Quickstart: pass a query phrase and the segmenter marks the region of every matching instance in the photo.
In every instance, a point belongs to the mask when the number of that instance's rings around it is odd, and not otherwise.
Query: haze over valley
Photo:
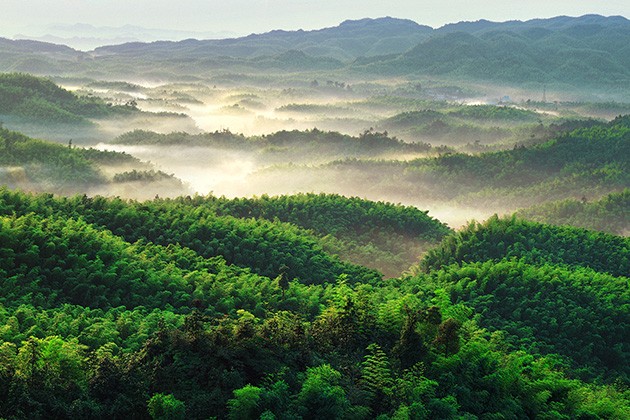
[[[577,16],[550,15],[556,8],[583,9],[564,1],[540,7],[541,16],[509,15],[503,20],[436,21],[450,16],[446,5],[434,5],[429,26],[408,18],[356,16],[346,5],[333,26],[324,10],[316,7],[301,28],[261,30],[246,25],[254,11],[266,10],[269,25],[306,6],[301,2],[251,2],[240,22],[229,4],[184,5],[162,0],[122,23],[100,4],[75,6],[77,25],[61,14],[56,23],[41,15],[50,5],[33,11],[31,26],[14,21],[0,37],[0,418],[216,418],[221,419],[630,418],[629,266],[630,256],[630,27],[629,10],[590,9]],[[508,13],[492,0],[476,11],[457,2],[463,13]],[[10,17],[25,6],[10,2],[5,13]],[[115,0],[110,10],[136,10]],[[421,6],[400,1],[401,13]],[[366,2],[365,11],[386,6]],[[204,16],[213,27],[197,23]],[[6,35],[19,29],[27,36]]]

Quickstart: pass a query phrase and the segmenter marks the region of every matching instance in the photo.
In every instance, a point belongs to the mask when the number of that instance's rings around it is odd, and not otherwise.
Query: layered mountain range
[[[77,51],[65,46],[34,41],[0,39],[0,71],[18,71],[54,75],[98,75],[103,72],[132,71],[137,75],[156,76],[155,63],[160,62],[160,76],[204,76],[215,70],[246,71],[344,71],[353,74],[400,76],[429,75],[481,81],[524,84],[545,83],[559,86],[605,88],[630,84],[630,21],[620,16],[587,15],[580,17],[559,17],[526,21],[491,22],[484,20],[451,24],[435,29],[407,20],[391,18],[366,19],[346,21],[335,27],[309,31],[287,31],[279,30],[237,38],[213,40],[160,41],[147,43],[136,42],[100,47],[88,52]]]

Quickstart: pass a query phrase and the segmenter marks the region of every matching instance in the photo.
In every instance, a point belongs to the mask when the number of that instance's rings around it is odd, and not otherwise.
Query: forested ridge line
[[[570,226],[557,226],[523,220],[514,216],[501,218],[495,215],[482,223],[472,222],[465,228],[446,237],[440,245],[429,251],[420,264],[425,271],[436,270],[448,265],[479,261],[496,261],[506,258],[520,259],[533,264],[542,264],[546,263],[576,267],[587,267],[599,272],[609,273],[618,276],[630,274],[630,238],[617,236]]]
[[[521,210],[515,214],[519,217],[540,222],[561,225],[570,225],[625,236],[630,236],[630,189],[626,188],[622,192],[609,194],[598,200],[591,201],[584,197],[580,200],[576,199],[570,199],[548,203]]]
[[[293,278],[289,267],[278,267],[267,256],[247,259],[247,269],[230,264],[223,255],[209,256],[214,241],[232,251],[251,238],[275,249],[292,236],[292,258],[301,258],[304,241],[296,225],[215,215],[218,209],[248,209],[257,202],[200,197],[138,202],[98,197],[35,195],[2,189],[0,203],[0,295],[0,415],[7,418],[79,417],[258,418],[440,418],[485,417],[624,418],[630,409],[627,382],[628,279],[591,263],[622,260],[627,239],[578,229],[562,228],[509,218],[491,220],[479,240],[474,234],[485,227],[473,225],[461,238],[469,238],[466,258],[460,258],[462,247],[454,232],[444,239],[438,259],[429,252],[427,271],[384,280],[322,254],[307,276]],[[300,196],[285,198],[263,198],[259,209],[282,215],[281,207],[288,203],[306,207],[311,198],[318,205],[340,201],[336,196]],[[509,242],[566,238],[557,250],[521,247],[512,253]],[[374,218],[413,216],[415,210],[380,204]],[[585,242],[584,256],[599,272],[570,258],[575,235]],[[345,211],[360,211],[373,207],[351,198]],[[219,237],[223,225],[247,235]],[[484,254],[483,249],[501,236],[505,244]],[[339,230],[353,227],[341,216]],[[316,282],[313,276],[329,273]]]

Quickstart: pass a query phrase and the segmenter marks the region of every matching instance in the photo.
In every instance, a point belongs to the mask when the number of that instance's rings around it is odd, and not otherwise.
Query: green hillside
[[[59,192],[84,190],[92,186],[102,184],[107,181],[95,165],[91,162],[82,149],[71,149],[58,144],[32,139],[19,133],[0,128],[0,165],[4,168],[0,175],[0,181],[5,184],[42,191]],[[95,156],[95,152],[88,152]]]
[[[630,116],[625,98],[630,91],[630,20],[619,16],[587,16],[502,22],[462,22],[435,29],[397,18],[350,20],[326,29],[270,32],[229,39],[135,42],[82,52],[54,44],[0,38],[0,73],[0,92],[0,419],[279,420],[476,420],[525,419],[630,420]],[[14,71],[41,73],[78,87],[77,95],[49,80]],[[81,24],[71,27],[113,32],[136,27],[98,28]]]
[[[432,249],[422,261],[422,266],[426,271],[439,269],[448,265],[462,262],[489,261],[498,261],[504,258],[522,260],[527,263],[538,265],[546,263],[563,265],[571,267],[584,267],[622,277],[630,272],[630,239],[568,226],[556,226],[510,218],[502,219],[495,216],[482,224],[473,222],[466,228],[446,238],[439,247]]]
[[[117,115],[126,115],[138,111],[132,106],[113,106],[96,97],[88,96],[80,97],[58,86],[52,81],[21,73],[12,73],[8,74],[0,74],[0,115],[19,117],[29,121],[42,124],[51,123],[76,124],[88,124],[87,118],[100,118]]]
[[[608,381],[618,377],[627,382],[630,372],[627,368],[630,348],[625,337],[630,321],[627,308],[630,265],[630,240],[626,238],[569,227],[560,227],[525,221],[514,218],[502,219],[495,217],[482,224],[472,224],[467,228],[446,238],[440,246],[429,251],[420,266],[425,272],[433,274],[435,287],[443,287],[451,302],[465,304],[474,310],[481,325],[491,330],[504,330],[513,348],[525,348],[535,354],[561,354],[577,376]]]
[[[380,274],[375,271],[343,262],[325,253],[315,237],[293,225],[270,222],[262,219],[240,218],[229,216],[218,216],[211,207],[196,204],[203,204],[190,198],[174,200],[155,200],[151,202],[140,202],[117,199],[109,201],[101,197],[91,198],[76,197],[44,200],[41,205],[45,214],[57,214],[61,217],[82,218],[88,222],[109,230],[131,243],[141,240],[167,246],[173,242],[190,248],[205,258],[222,255],[229,263],[251,268],[262,275],[274,278],[281,274],[290,279],[299,279],[308,283],[322,283],[333,280],[343,274],[352,274],[352,278],[370,282],[380,279]],[[7,202],[16,201],[4,211],[25,214],[33,210],[23,196],[4,190],[4,196],[11,197]]]
[[[148,418],[161,412],[170,418],[260,418],[397,418],[414,413],[430,418],[497,417],[623,418],[630,409],[625,388],[601,383],[627,380],[627,279],[582,268],[504,260],[466,263],[400,279],[361,281],[366,272],[348,267],[343,275],[317,283],[318,268],[310,267],[300,283],[283,275],[261,276],[269,264],[286,262],[286,256],[248,259],[249,269],[230,265],[223,256],[210,256],[205,246],[217,241],[222,246],[258,241],[257,248],[279,249],[283,237],[293,235],[292,255],[299,259],[304,252],[296,229],[276,221],[276,234],[259,239],[266,222],[212,215],[214,210],[233,213],[254,211],[262,215],[301,219],[311,208],[335,209],[337,196],[306,196],[253,200],[206,199],[186,204],[186,199],[138,203],[82,197],[56,198],[3,190],[0,202],[0,275],[3,279],[0,306],[0,415],[7,418],[42,417],[123,417]],[[413,210],[349,199],[336,218],[322,218],[324,229],[354,230],[343,217],[354,214],[391,224],[393,229],[413,229]],[[248,235],[235,240],[219,236],[220,225]],[[340,263],[320,253],[320,266],[335,272]],[[620,238],[608,237],[599,250],[608,253]],[[208,226],[212,218],[216,229],[194,236],[198,226]],[[534,289],[540,292],[523,302],[520,298]],[[178,226],[188,224],[187,234],[178,234]],[[491,330],[481,328],[478,324],[494,323]],[[168,235],[168,246],[156,244]],[[597,331],[584,327],[597,322]]]
[[[581,200],[570,199],[557,202],[551,202],[543,205],[521,210],[515,213],[520,217],[535,221],[560,225],[569,225],[626,236],[630,235],[630,190],[625,188],[622,192],[609,194],[596,201],[589,201],[585,198]]]
[[[102,198],[87,199],[63,198],[46,200],[37,211],[62,217],[79,218],[108,229],[132,243],[141,240],[163,245],[177,243],[190,248],[207,258],[220,255],[228,261],[272,278],[281,274],[308,282],[320,283],[333,280],[343,273],[349,273],[366,281],[380,278],[376,272],[345,263],[328,254],[336,254],[344,261],[349,261],[379,270],[390,277],[397,276],[418,260],[419,256],[450,231],[445,226],[416,208],[332,195],[310,195],[304,195],[230,200],[222,198],[200,196],[144,202],[113,200],[104,208]],[[34,210],[21,195],[6,190],[2,195],[7,204],[3,212],[25,215]],[[75,208],[79,202],[81,209]]]
[[[618,118],[608,123],[586,124],[586,128],[561,133],[546,141],[525,146],[521,145],[507,150],[472,155],[461,153],[444,153],[436,157],[402,161],[381,160],[373,161],[352,159],[340,160],[317,166],[297,165],[271,168],[259,171],[248,178],[248,186],[253,189],[262,185],[282,185],[282,180],[290,179],[292,188],[304,191],[327,191],[348,194],[349,190],[361,195],[385,197],[391,201],[407,201],[414,197],[417,201],[448,203],[460,206],[514,210],[546,202],[569,198],[596,197],[622,190],[630,185],[627,157],[630,153],[630,130],[627,116]]]
[[[171,174],[153,170],[149,164],[142,162],[129,154],[98,150],[93,148],[86,149],[70,145],[64,146],[59,144],[31,138],[17,132],[0,127],[0,185],[36,192],[45,192],[63,194],[73,194],[97,191],[103,194],[123,192],[130,196],[144,196],[148,193],[167,195],[179,195],[190,192],[188,187]]]
[[[327,194],[300,194],[292,196],[286,196],[232,199],[209,197],[203,198],[197,197],[188,205],[210,207],[220,215],[229,215],[242,218],[260,218],[271,221],[278,221],[290,223],[313,232],[327,252],[338,255],[343,259],[368,267],[377,269],[389,277],[395,277],[417,261],[418,257],[450,231],[447,227],[417,208]]]
[[[626,307],[628,300],[628,277],[616,277],[589,269],[562,268],[551,264],[531,265],[524,262],[505,259],[497,262],[487,262],[463,263],[459,266],[452,266],[435,276],[434,287],[443,287],[453,304],[464,304],[472,308],[481,326],[491,331],[501,331],[510,349],[524,349],[533,354],[557,354],[563,357],[561,361],[576,376],[586,380],[613,381],[620,377],[627,382],[629,377],[628,365],[630,350],[625,335],[630,325],[630,318]]]

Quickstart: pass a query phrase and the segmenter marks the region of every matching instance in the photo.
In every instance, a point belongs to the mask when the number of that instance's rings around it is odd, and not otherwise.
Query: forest
[[[36,40],[0,38],[0,419],[233,419],[237,420],[630,419],[630,105],[628,101],[630,20],[620,16],[587,15],[522,21],[454,23],[435,28],[393,17],[348,20],[322,29],[279,30],[223,39],[189,39],[102,45],[88,52]]]
[[[468,210],[478,208],[483,211],[489,208],[506,213],[544,203],[565,199],[597,199],[605,194],[619,193],[630,184],[627,158],[630,154],[628,119],[626,115],[610,121],[572,130],[566,130],[548,140],[542,140],[531,145],[518,145],[508,150],[482,152],[477,154],[444,152],[436,156],[407,160],[381,160],[341,159],[320,165],[289,165],[264,168],[249,176],[243,191],[255,194],[266,185],[269,192],[279,194],[294,190],[307,191],[318,190],[343,194],[359,193],[369,198],[380,197],[393,202],[403,202],[415,205],[449,206]]]
[[[128,196],[149,198],[159,193],[169,196],[169,191],[179,195],[190,191],[179,179],[160,170],[156,171],[151,164],[142,161],[128,154],[73,146],[71,142],[66,146],[47,141],[34,139],[16,131],[9,130],[0,126],[0,184],[29,191],[63,194],[75,194],[79,192],[88,192],[113,195],[122,193]]]
[[[475,418],[479,416],[573,418],[623,418],[628,412],[628,344],[623,335],[628,327],[628,238],[567,227],[556,227],[514,218],[496,218],[452,234],[414,209],[333,196],[311,195],[250,200],[227,200],[214,197],[138,202],[80,196],[65,198],[3,190],[0,199],[1,271],[4,279],[0,315],[4,326],[1,332],[2,417],[69,417],[208,418]],[[418,265],[398,278],[383,281],[378,273],[345,262],[324,251],[299,230],[308,227],[303,219],[340,238],[365,224],[357,222],[366,217],[387,230],[411,232],[430,238],[445,238]],[[323,223],[309,220],[309,211],[322,215]]]
[[[88,117],[101,117],[119,114],[128,114],[138,110],[131,102],[123,106],[113,106],[94,96],[88,96],[78,97],[73,93],[61,88],[49,80],[34,77],[28,74],[12,73],[10,74],[0,74],[0,115],[11,115],[24,118],[35,119],[41,122],[52,123],[88,124]]]
[[[630,215],[630,192],[627,188],[618,193],[612,193],[596,201],[590,201],[586,198],[579,200],[571,199],[553,202],[517,211],[518,216],[532,220],[559,225],[568,225],[606,232],[629,237]]]

